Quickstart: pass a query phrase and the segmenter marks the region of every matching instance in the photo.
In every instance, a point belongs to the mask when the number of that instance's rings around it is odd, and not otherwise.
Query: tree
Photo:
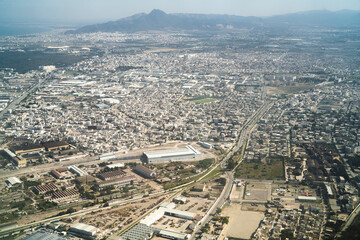
[[[233,159],[229,159],[231,160],[228,160],[227,168],[230,170],[234,169],[236,165],[236,163]]]
[[[229,217],[222,217],[221,219],[221,223],[224,224],[228,224],[229,222]]]
[[[216,182],[224,186],[226,183],[226,179],[224,178],[220,178],[216,180]]]
[[[293,231],[290,229],[285,229],[281,231],[281,235],[280,236],[281,240],[285,240],[287,239],[291,240],[294,239]]]
[[[222,210],[221,208],[217,208],[216,211],[217,216],[218,215],[221,214]]]

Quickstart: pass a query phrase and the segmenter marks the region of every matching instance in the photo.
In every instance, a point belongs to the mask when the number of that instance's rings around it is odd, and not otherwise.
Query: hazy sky
[[[168,13],[208,13],[231,14],[245,16],[265,16],[311,10],[320,10],[325,9],[334,11],[344,9],[360,10],[360,0],[0,0],[0,23],[18,21],[41,22],[78,23],[91,23],[117,19],[141,12],[149,12],[153,9],[160,9]]]

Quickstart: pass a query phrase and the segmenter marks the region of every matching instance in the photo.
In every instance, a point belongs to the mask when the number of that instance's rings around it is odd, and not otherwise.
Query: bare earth
[[[249,239],[253,233],[257,228],[260,222],[264,217],[264,213],[260,212],[244,211],[241,210],[241,204],[231,204],[231,206],[225,207],[221,214],[224,216],[229,216],[229,223],[222,234],[219,239],[223,239],[226,237],[231,237],[245,239]]]

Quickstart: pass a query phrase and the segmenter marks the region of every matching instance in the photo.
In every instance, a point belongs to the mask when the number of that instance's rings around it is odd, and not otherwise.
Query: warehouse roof
[[[182,148],[170,150],[164,150],[156,151],[144,152],[145,155],[149,158],[162,158],[174,156],[185,155],[200,154],[194,147],[190,146],[186,146],[185,148]]]
[[[70,227],[70,230],[73,231],[80,231],[89,233],[93,234],[96,233],[97,229],[96,227],[82,223],[78,223]]]
[[[42,143],[43,146],[48,149],[60,147],[64,146],[68,146],[69,144],[67,142],[61,141],[49,141],[51,142],[46,142]]]
[[[177,232],[169,230],[162,229],[159,233],[162,236],[171,237],[173,239],[188,239],[188,234]]]
[[[15,185],[16,184],[21,184],[22,183],[18,178],[14,177],[11,177],[7,179],[7,180],[11,186]]]

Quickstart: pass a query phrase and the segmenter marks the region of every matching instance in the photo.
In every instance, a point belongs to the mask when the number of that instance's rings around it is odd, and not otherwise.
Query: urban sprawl
[[[9,54],[29,54],[28,59],[41,62],[35,70],[0,69],[0,192],[0,239],[206,239],[333,239],[352,227],[359,210],[360,166],[360,86],[358,38],[359,31],[327,31],[322,29],[273,35],[267,32],[240,31],[229,33],[186,32],[182,33],[106,33],[65,35],[60,31],[0,39],[0,51]],[[33,52],[40,52],[44,58],[62,56],[79,59],[75,62],[43,64]]]

